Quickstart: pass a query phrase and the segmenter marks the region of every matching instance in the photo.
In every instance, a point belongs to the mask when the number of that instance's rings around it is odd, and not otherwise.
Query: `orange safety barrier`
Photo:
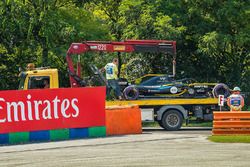
[[[106,131],[107,135],[112,135],[131,134],[138,134],[142,133],[141,114],[141,112],[138,106],[132,105],[134,106],[112,106],[106,107]]]
[[[250,112],[244,111],[240,111],[242,112],[213,112],[214,115],[213,126],[212,134],[215,135],[238,135],[236,134],[245,135],[250,135]]]

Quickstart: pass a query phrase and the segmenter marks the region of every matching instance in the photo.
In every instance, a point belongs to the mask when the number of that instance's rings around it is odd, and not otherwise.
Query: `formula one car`
[[[222,94],[226,97],[230,95],[230,93],[229,89],[225,84],[211,83],[197,83],[194,79],[188,78],[177,80],[175,80],[167,75],[162,75],[157,74],[156,76],[148,75],[146,77],[150,79],[143,80],[144,77],[141,78],[142,82],[141,82],[137,85],[131,85],[126,87],[123,92],[125,98],[129,100],[135,100],[139,98],[151,97],[155,98],[156,97],[178,97],[189,98],[194,97],[192,98],[205,97],[218,97],[218,95]]]
[[[212,83],[197,83],[194,79],[188,78],[178,80],[174,80],[174,78],[165,74],[148,74],[135,80],[133,85],[126,80],[128,79],[120,78],[118,82],[125,98],[125,99],[130,100],[135,100],[139,98],[144,98],[177,97],[191,98],[202,97],[218,97],[218,95],[222,94],[226,97],[230,96],[230,91],[228,87],[224,84]],[[90,79],[96,83],[99,81],[100,85],[104,85],[108,86],[105,78],[94,65],[89,65],[90,69],[94,74]]]

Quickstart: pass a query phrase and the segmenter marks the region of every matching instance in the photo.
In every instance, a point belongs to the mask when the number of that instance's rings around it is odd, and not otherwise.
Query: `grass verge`
[[[211,121],[209,122],[198,122],[200,123],[194,122],[190,122],[187,126],[186,123],[183,123],[182,127],[212,127],[213,123]],[[159,122],[143,122],[142,125],[144,127],[160,127],[158,123]]]
[[[213,142],[228,143],[250,143],[250,135],[229,135],[227,136],[209,136],[208,139]]]
[[[158,123],[159,122],[142,122],[142,126],[145,127],[160,127]]]
[[[190,122],[187,126],[185,122],[182,126],[183,127],[212,127],[213,126],[213,122],[212,121],[206,122],[207,121],[203,122]]]

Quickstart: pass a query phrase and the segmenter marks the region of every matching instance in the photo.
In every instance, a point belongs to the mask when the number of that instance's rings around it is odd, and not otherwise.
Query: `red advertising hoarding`
[[[81,128],[99,126],[105,126],[105,87],[95,87],[91,88],[71,88],[30,90],[18,91],[0,91],[0,133],[19,132],[43,130],[59,129],[66,128]]]

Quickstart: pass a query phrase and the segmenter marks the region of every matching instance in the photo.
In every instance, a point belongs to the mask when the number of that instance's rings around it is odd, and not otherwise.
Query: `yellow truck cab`
[[[37,68],[23,72],[20,73],[20,80],[19,89],[22,90],[34,89],[53,88],[59,88],[58,74],[58,70],[56,69],[43,68],[45,67],[41,68]],[[45,85],[48,84],[48,86]]]

